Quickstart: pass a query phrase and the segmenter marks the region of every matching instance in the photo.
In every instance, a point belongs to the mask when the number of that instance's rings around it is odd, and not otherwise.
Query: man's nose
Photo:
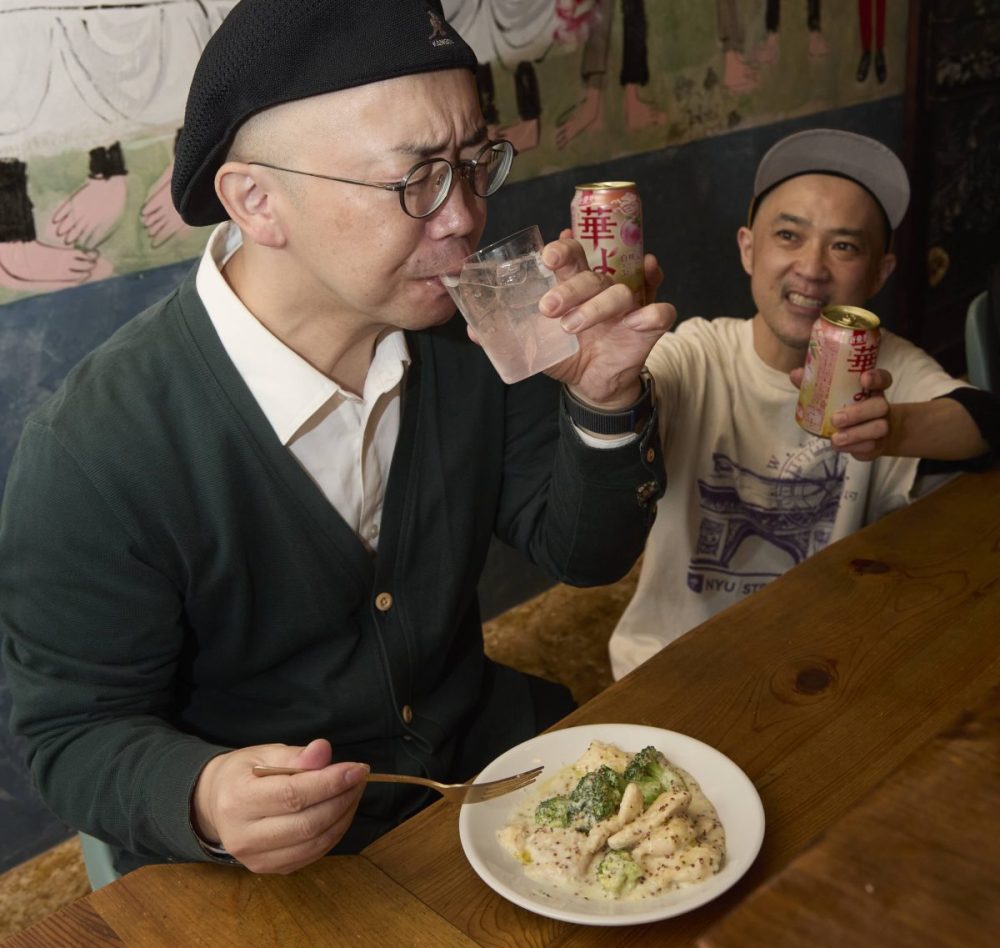
[[[802,277],[812,280],[821,281],[829,277],[829,268],[825,248],[819,242],[807,242],[796,257],[796,270]]]
[[[474,194],[468,176],[457,172],[453,178],[449,194],[443,203],[428,219],[428,230],[435,239],[451,236],[464,236],[472,232],[479,222],[483,213],[482,205],[485,199],[480,198]]]

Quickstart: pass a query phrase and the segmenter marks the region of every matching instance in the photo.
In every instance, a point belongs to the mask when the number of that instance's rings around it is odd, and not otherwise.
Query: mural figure
[[[508,125],[502,125],[495,99],[495,86],[493,68],[491,62],[480,62],[477,72],[477,83],[479,91],[480,103],[491,139],[505,138],[511,141],[520,154],[537,146],[540,136],[541,103],[537,78],[533,64],[527,60],[517,63],[514,73],[515,92],[518,121]]]
[[[169,262],[196,247],[196,238],[176,213],[168,192],[173,160],[169,143],[182,119],[184,96],[197,56],[237,0],[0,0],[0,154],[5,176],[0,251],[0,302],[14,292],[39,292],[109,276],[113,270]],[[663,128],[661,144],[672,144],[735,127],[749,112],[762,119],[761,107],[782,115],[769,97],[766,108],[753,95],[765,68],[780,61],[781,0],[749,4],[731,0],[715,0],[715,10],[690,0],[672,0],[670,18],[657,17],[644,0],[442,0],[445,15],[477,51],[481,103],[491,137],[508,137],[521,152],[537,151],[519,174],[544,173],[579,136],[600,134],[607,122],[608,89],[620,96],[622,121],[620,154],[648,138],[629,140],[649,127]],[[695,14],[714,17],[724,62],[717,67],[712,48],[702,51],[708,71],[703,84],[686,74],[687,66],[665,62],[655,64],[660,89],[674,69],[672,106],[650,95],[649,33],[691,20]],[[885,0],[858,0],[861,58],[854,78],[886,82]],[[573,104],[548,119],[551,132],[542,136],[544,84],[558,56],[566,63],[558,76],[577,88]],[[829,47],[821,27],[821,0],[797,0],[789,9],[806,17],[809,57],[828,57]],[[89,154],[98,167],[74,183],[65,171]],[[621,29],[621,61],[617,90],[608,69],[618,70],[611,33]],[[747,97],[736,111],[731,102],[721,105],[713,89]],[[745,30],[747,14],[755,25],[763,7],[764,32]],[[122,215],[141,204],[137,221],[125,221]],[[899,36],[893,36],[888,55],[898,55]],[[861,96],[849,74],[844,80]]]
[[[40,240],[36,234],[33,205],[28,195],[26,163],[15,159],[0,162],[0,191],[4,192],[0,205],[0,284],[10,289],[42,291],[104,278],[112,274],[114,266],[96,250],[116,230],[125,207],[127,196],[127,172],[120,142],[92,149],[89,155],[89,174],[86,180],[54,210],[45,225]]]
[[[120,139],[176,127],[194,64],[204,44],[235,0],[106,0],[97,6],[89,0],[0,0],[0,188],[4,193],[0,215],[0,287],[22,291],[40,292],[100,279],[114,272],[111,263],[96,251],[119,227],[127,200],[129,183]],[[89,151],[90,167],[88,177],[61,201],[36,231],[34,206],[27,194],[28,168],[34,158],[73,153],[81,148]],[[155,247],[181,229],[157,197],[169,167],[152,189],[143,222]],[[93,141],[115,138],[113,145],[93,147]]]
[[[885,0],[858,0],[858,9],[861,47],[862,51],[856,74],[857,83],[862,83],[867,79],[872,63],[873,39],[874,41],[874,62],[876,79],[880,83],[885,83],[887,76],[887,67],[884,49],[885,41]]]
[[[598,0],[593,13],[581,63],[582,101],[558,119],[555,145],[562,149],[584,130],[599,131],[602,127],[603,98],[605,89],[612,20],[613,0]],[[621,0],[623,29],[622,60],[619,81],[622,90],[626,127],[631,134],[652,125],[666,125],[667,113],[641,99],[638,90],[648,84],[647,25],[644,0]]]
[[[171,160],[147,191],[146,199],[140,211],[140,220],[153,250],[157,249],[176,237],[183,237],[193,229],[181,219],[173,203],[169,188],[175,163]],[[201,0],[207,22],[207,39],[216,29],[238,0]],[[174,149],[181,130],[179,127],[174,137]]]
[[[446,18],[473,49],[479,62],[478,81],[482,108],[491,137],[509,139],[520,153],[536,147],[540,136],[541,103],[534,65],[548,54],[560,29],[565,37],[566,22],[557,18],[557,8],[571,9],[577,5],[573,0],[523,0],[515,4],[500,0],[443,0],[443,10]],[[498,63],[513,72],[518,115],[516,122],[502,126],[495,100],[494,63]]]
[[[57,154],[111,140],[174,129],[184,107],[185,93],[194,65],[212,30],[207,9],[199,0],[106,0],[98,5],[88,0],[0,0],[0,154],[15,150],[21,156]]]
[[[56,208],[49,220],[45,234],[46,240],[87,249],[96,249],[114,232],[124,210],[127,197],[126,169],[120,143],[116,142],[108,148],[99,147],[90,151],[90,170],[88,178]]]
[[[723,52],[723,86],[735,93],[746,93],[752,91],[757,86],[759,79],[757,72],[747,61],[745,53],[745,27],[736,0],[716,0],[717,26],[717,36]]]
[[[27,165],[16,159],[0,159],[0,286],[17,291],[42,292],[60,289],[110,275],[112,266],[95,250],[61,242],[47,243],[37,239],[33,206],[27,191]]]
[[[765,15],[765,38],[755,51],[755,60],[762,64],[776,64],[780,56],[779,39],[781,0],[767,0]],[[808,55],[813,59],[825,57],[829,52],[829,45],[821,30],[821,0],[807,0]]]
[[[192,230],[181,218],[173,204],[170,188],[174,165],[172,160],[149,189],[140,213],[140,218],[152,248],[156,249],[177,236],[182,236]],[[174,142],[175,147],[181,130],[177,131]]]

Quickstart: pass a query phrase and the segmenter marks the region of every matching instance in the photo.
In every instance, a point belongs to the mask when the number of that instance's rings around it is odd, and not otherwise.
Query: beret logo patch
[[[428,38],[431,42],[432,46],[437,47],[453,45],[453,40],[447,35],[443,21],[432,11],[427,11],[432,31]]]

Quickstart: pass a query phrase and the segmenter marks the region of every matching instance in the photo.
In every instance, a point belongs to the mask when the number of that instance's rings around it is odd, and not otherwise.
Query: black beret
[[[188,96],[183,127],[176,143],[172,188],[173,201],[183,220],[197,227],[220,222],[228,217],[214,190],[214,178],[240,125],[251,115],[278,104],[400,76],[454,68],[476,69],[476,54],[444,20],[439,0],[243,0],[236,4],[207,43],[196,68]]]

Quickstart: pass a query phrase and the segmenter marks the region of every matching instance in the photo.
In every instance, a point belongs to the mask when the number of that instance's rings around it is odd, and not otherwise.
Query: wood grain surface
[[[966,948],[996,944],[1000,923],[1000,689],[992,689],[981,704],[912,755],[871,794],[777,876],[756,891],[697,943],[702,948],[742,948],[749,944],[785,948],[887,944],[899,948],[933,945]]]
[[[325,945],[404,946],[467,948],[475,944],[416,900],[361,856],[332,857],[288,876],[260,876],[239,868],[206,864],[159,865],[142,868],[101,889],[6,943],[11,948],[47,948],[51,946],[122,945],[144,948],[280,946],[284,948],[314,948]],[[88,941],[79,937],[81,919],[92,936]],[[67,922],[60,927],[52,924],[57,918]],[[64,934],[65,941],[54,940]]]
[[[93,948],[97,946],[120,946],[124,944],[85,896],[61,909],[41,922],[18,933],[3,943],[5,948]]]

